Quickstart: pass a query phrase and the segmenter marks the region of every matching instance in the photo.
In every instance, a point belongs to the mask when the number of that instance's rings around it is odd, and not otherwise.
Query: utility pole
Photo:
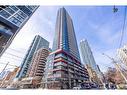
[[[4,71],[9,64],[9,62],[8,62],[3,69],[0,74]]]
[[[9,61],[5,66],[1,72],[1,74],[4,72],[9,63]],[[0,89],[3,85],[3,83],[6,78],[7,75],[6,74],[0,86]]]
[[[109,56],[103,53],[101,53],[110,59],[113,61],[111,62],[115,64],[113,65],[115,65],[117,70],[119,71],[121,75],[124,79],[127,84],[127,80],[120,68],[119,64],[116,63],[118,62],[113,59],[115,58],[112,58]]]
[[[8,62],[3,69],[1,73],[5,71],[7,66],[9,66],[7,65],[13,66],[17,68],[18,68],[17,73],[19,71],[19,67],[18,66],[9,64],[9,62]],[[2,87],[5,82],[6,78],[8,75],[6,75],[3,80],[0,86],[0,89]]]

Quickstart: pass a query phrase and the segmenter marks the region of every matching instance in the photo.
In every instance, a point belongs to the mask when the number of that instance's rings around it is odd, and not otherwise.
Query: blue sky
[[[108,68],[106,67],[112,66],[111,60],[101,54],[101,53],[105,53],[111,56],[111,57],[115,57],[117,47],[118,48],[119,47],[121,32],[123,22],[124,14],[124,7],[117,6],[119,10],[118,11],[117,13],[113,13],[113,6],[65,6],[66,11],[67,10],[71,17],[73,21],[74,26],[78,44],[79,45],[80,40],[85,39],[88,41],[92,51],[96,62],[100,67],[100,68],[103,72]],[[40,6],[37,10],[25,25],[18,34],[15,38],[13,42],[9,48],[1,58],[0,61],[1,62],[5,63],[10,62],[10,64],[12,64],[20,66],[21,62],[21,61],[25,55],[26,52],[35,35],[39,34],[40,35],[44,38],[48,40],[50,43],[50,47],[52,47],[52,43],[55,30],[55,24],[57,12],[58,10],[61,6]],[[16,55],[20,57],[22,57],[22,59],[7,54],[7,53],[11,53]],[[127,41],[127,39],[124,35],[124,37],[123,46]],[[0,69],[0,70],[5,66],[1,64]],[[17,52],[10,49],[14,49],[21,52]],[[9,65],[8,68],[10,68]],[[18,60],[13,60],[16,59]]]

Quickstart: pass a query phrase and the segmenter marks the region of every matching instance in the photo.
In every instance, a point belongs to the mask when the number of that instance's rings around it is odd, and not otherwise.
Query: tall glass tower
[[[39,6],[0,6],[0,58],[5,51],[10,45],[17,34],[20,30],[25,24],[35,11],[38,7]]]
[[[81,64],[80,59],[77,43],[76,38],[72,21],[71,17],[69,15],[65,9],[66,8],[60,8],[57,15],[57,18],[55,30],[55,35],[53,45],[53,52],[51,53],[50,54],[47,59],[45,71],[43,81],[42,83],[45,85],[42,85],[46,88],[53,89],[72,89],[73,87],[85,82],[89,80],[88,72],[87,71],[85,67]]]
[[[37,52],[40,48],[44,48],[48,49],[49,47],[49,42],[40,36],[38,35],[37,34],[34,38],[33,42],[32,42],[30,47],[29,48],[27,53],[22,63],[20,68],[21,68],[19,72],[16,77],[19,78],[27,77],[26,76],[27,72],[32,60],[32,58],[34,54],[35,52],[36,54],[36,50]]]
[[[95,71],[99,78],[102,78],[101,73],[98,66],[95,61],[91,50],[89,45],[87,41],[88,40],[81,40],[80,44],[81,56],[82,54],[83,63],[91,67],[93,71]]]
[[[56,49],[61,49],[67,52],[68,52],[74,56],[79,60],[80,60],[79,52],[76,38],[73,24],[72,20],[68,13],[66,12],[65,8],[62,8],[58,11],[56,24],[55,29],[55,35],[53,45],[53,51],[58,50]]]

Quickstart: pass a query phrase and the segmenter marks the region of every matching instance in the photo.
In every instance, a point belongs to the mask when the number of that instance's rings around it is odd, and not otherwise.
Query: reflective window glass
[[[17,10],[19,9],[14,6],[10,6],[14,11],[19,11]]]
[[[21,11],[19,11],[18,14],[22,16],[24,18],[28,17],[27,16],[26,14]]]
[[[29,16],[33,13],[25,6],[16,6],[26,14]]]
[[[13,17],[9,19],[11,20],[10,21],[19,26],[21,23],[19,20]]]
[[[16,18],[22,22],[24,21],[24,18],[18,14],[16,14],[15,17]]]
[[[0,15],[6,18],[7,18],[11,15],[10,14],[3,10],[1,10],[0,13]]]
[[[36,8],[33,6],[27,6],[29,10],[34,10]]]
[[[12,9],[11,10],[8,6],[5,10],[9,12],[10,14],[14,14],[15,13]]]

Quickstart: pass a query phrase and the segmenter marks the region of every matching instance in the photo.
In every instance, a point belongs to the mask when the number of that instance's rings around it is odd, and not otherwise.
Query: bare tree
[[[109,67],[105,74],[105,78],[108,82],[115,83],[116,83],[116,80],[115,79],[117,75],[117,70],[114,68]]]
[[[107,81],[115,84],[120,84],[125,83],[125,81],[118,70],[115,68],[113,68],[109,67],[105,74],[105,77]]]

